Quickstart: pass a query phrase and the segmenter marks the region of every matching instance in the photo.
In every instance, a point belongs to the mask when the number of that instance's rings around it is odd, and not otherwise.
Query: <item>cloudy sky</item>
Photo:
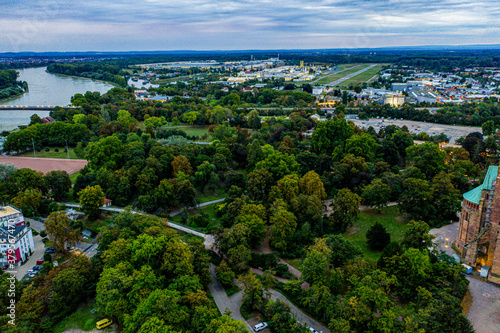
[[[280,49],[339,48],[365,48],[391,46],[494,44],[500,44],[500,7],[498,1],[424,0],[350,0],[177,0],[0,0],[0,52],[39,51],[107,51]]]

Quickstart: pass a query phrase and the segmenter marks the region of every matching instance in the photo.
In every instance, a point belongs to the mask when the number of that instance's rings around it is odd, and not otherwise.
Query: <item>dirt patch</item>
[[[465,317],[468,314],[472,304],[473,300],[473,298],[469,291],[470,290],[468,290],[463,299],[461,303],[462,309],[462,313]]]
[[[52,171],[58,170],[62,170],[68,172],[68,174],[72,174],[82,169],[89,162],[86,160],[66,159],[46,158],[19,157],[9,156],[0,156],[0,163],[7,163],[12,164],[19,169],[23,168],[27,168],[31,169],[45,173]]]

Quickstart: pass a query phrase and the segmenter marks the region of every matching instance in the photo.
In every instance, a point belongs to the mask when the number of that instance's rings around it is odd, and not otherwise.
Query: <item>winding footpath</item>
[[[215,266],[212,264],[210,268],[210,272],[213,282],[209,285],[209,289],[219,310],[223,314],[227,309],[231,312],[230,316],[234,319],[241,320],[246,323],[249,331],[253,331],[248,323],[241,315],[240,308],[243,302],[243,290],[241,290],[230,297],[229,298],[217,277],[215,271]],[[282,294],[275,290],[271,290],[271,299],[275,300],[279,299],[288,304],[299,321],[305,323],[319,331],[323,331],[323,333],[330,333],[329,329],[302,311],[292,303]],[[206,249],[211,249],[214,242],[214,236],[200,232],[179,224],[168,221],[168,226],[177,230],[204,238],[204,244]],[[116,212],[119,213],[128,209],[117,207],[101,207],[102,211]],[[202,207],[221,202],[225,200],[224,198],[199,204],[195,207],[190,207],[187,209]],[[301,272],[294,268],[287,263],[283,261],[289,268],[291,273],[296,276],[300,277]],[[67,207],[76,208],[80,208],[80,204],[70,203],[64,203]],[[168,214],[172,217],[180,214],[181,210],[179,209]],[[131,210],[132,213],[150,215],[139,211]],[[265,252],[270,251],[268,241]],[[257,270],[253,270],[258,274],[263,272]]]

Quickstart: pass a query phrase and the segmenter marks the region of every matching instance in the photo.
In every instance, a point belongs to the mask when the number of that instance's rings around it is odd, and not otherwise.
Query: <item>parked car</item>
[[[38,271],[42,269],[44,267],[41,265],[37,265],[33,267],[33,269],[34,271]]]
[[[36,262],[37,265],[42,265],[45,261],[42,259],[38,260]]]
[[[97,329],[101,329],[106,327],[112,324],[114,322],[111,320],[106,318],[106,319],[101,320],[96,323],[96,327]]]
[[[255,332],[261,331],[262,330],[268,327],[268,326],[267,322],[264,322],[256,324],[253,328]]]
[[[323,333],[323,331],[319,332],[313,328],[311,327],[309,327],[309,330],[313,333]]]
[[[30,274],[34,274],[34,270],[32,269],[30,269],[25,273],[29,275]]]
[[[56,252],[56,248],[54,247],[48,247],[45,249],[45,253],[54,253]]]

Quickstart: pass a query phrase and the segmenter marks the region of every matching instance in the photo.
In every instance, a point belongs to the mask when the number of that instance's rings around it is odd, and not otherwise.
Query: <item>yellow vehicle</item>
[[[96,327],[97,329],[101,329],[106,327],[112,324],[114,322],[111,320],[106,318],[106,319],[101,320],[96,323]]]

